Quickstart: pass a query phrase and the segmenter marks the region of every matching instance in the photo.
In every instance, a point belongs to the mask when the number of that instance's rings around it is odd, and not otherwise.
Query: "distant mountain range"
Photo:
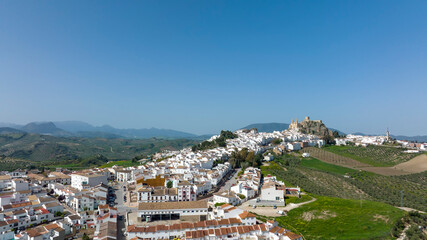
[[[289,124],[285,123],[254,123],[256,124],[251,124],[245,127],[244,127],[240,129],[250,129],[255,128],[260,132],[268,132],[281,131],[285,130],[289,128]]]
[[[185,132],[167,129],[150,128],[134,129],[119,129],[106,125],[99,127],[80,121],[62,121],[60,122],[33,122],[23,125],[0,123],[0,128],[4,131],[12,132],[16,130],[25,132],[64,137],[107,138],[119,138],[142,139],[155,137],[160,138],[176,139],[181,138],[202,140],[210,137],[206,135],[200,136]]]
[[[122,138],[127,139],[144,139],[156,137],[157,138],[174,139],[185,138],[183,139],[201,140],[205,140],[211,137],[213,134],[200,135],[168,129],[149,128],[133,129],[119,129],[108,125],[98,126],[94,126],[88,123],[81,121],[57,121],[55,122],[32,122],[25,125],[21,125],[8,123],[0,123],[0,134],[16,133],[20,133],[24,132],[63,137],[99,138],[116,139]],[[289,125],[288,123],[254,123],[240,129],[247,129],[256,128],[261,132],[265,132],[282,131],[288,129]],[[391,135],[394,139],[423,142],[427,142],[427,136],[415,136]],[[332,128],[328,128],[333,131],[337,131],[341,135],[346,135],[346,133]],[[357,132],[353,134],[364,135],[379,135],[377,134],[366,134]]]

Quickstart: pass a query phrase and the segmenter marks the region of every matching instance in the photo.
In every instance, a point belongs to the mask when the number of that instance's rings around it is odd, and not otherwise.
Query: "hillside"
[[[425,184],[427,177],[427,171],[421,173],[398,176],[383,176],[378,174],[341,167],[331,164],[325,163],[313,158],[303,159],[290,155],[279,156],[268,166],[262,166],[261,168],[264,175],[269,174],[275,175],[289,186],[299,186],[309,193],[318,195],[343,198],[348,199],[361,199],[379,201],[396,206],[400,205],[401,190],[404,190],[404,206],[424,211],[427,211],[427,185]]]
[[[12,133],[8,134],[0,134],[0,170],[5,170],[11,168],[10,162],[24,162],[37,165],[51,163],[58,163],[70,160],[82,159],[101,155],[110,160],[117,160],[130,159],[137,155],[154,153],[166,149],[171,150],[175,150],[194,145],[197,141],[186,139],[179,139],[171,140],[151,138],[152,139],[114,139],[92,138],[63,137],[26,133]]]
[[[25,132],[14,128],[8,127],[0,127],[0,134],[4,134],[17,133],[23,133]]]
[[[320,196],[316,196],[317,200],[301,207],[290,211],[287,216],[276,218],[279,224],[289,229],[296,229],[303,234],[306,239],[382,239],[390,236],[390,230],[396,221],[404,215],[403,211],[392,206],[382,203],[370,201],[363,201],[362,207],[359,200],[351,200]]]
[[[21,128],[20,130],[30,133],[35,133],[47,135],[64,136],[71,136],[72,134],[67,132],[64,130],[57,127],[56,126],[53,122],[31,122]]]
[[[419,154],[410,153],[406,153],[402,152],[406,149],[384,146],[379,146],[371,145],[367,147],[357,146],[326,146],[321,149],[346,157],[356,160],[360,162],[368,164],[372,166],[393,166],[400,163],[405,162],[417,156]]]

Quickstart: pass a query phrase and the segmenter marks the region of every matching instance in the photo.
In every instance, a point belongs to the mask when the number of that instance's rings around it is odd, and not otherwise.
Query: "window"
[[[276,200],[280,200],[280,197],[276,197]]]

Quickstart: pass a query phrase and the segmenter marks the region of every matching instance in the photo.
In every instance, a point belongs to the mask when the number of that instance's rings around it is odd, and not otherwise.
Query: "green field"
[[[400,163],[405,162],[415,157],[420,154],[405,153],[403,152],[405,149],[386,146],[379,146],[369,145],[368,147],[356,146],[327,146],[323,148],[324,150],[343,156],[374,166],[382,167],[393,166]]]
[[[315,158],[310,157],[312,158],[303,158],[301,161],[301,166],[307,167],[308,168],[337,174],[344,175],[350,173],[354,173],[359,171],[357,170],[356,170],[336,165],[323,162]]]
[[[303,234],[306,239],[368,239],[391,238],[390,232],[396,221],[406,214],[403,211],[389,205],[382,203],[364,200],[361,208],[359,200],[353,200],[334,198],[330,197],[316,196],[317,200],[290,211],[287,216],[280,217],[276,218],[280,225],[291,230],[297,229],[299,233]]]
[[[142,165],[138,162],[133,162],[130,160],[124,160],[122,161],[112,161],[108,163],[101,166],[99,167],[102,168],[107,168],[111,167],[115,165],[125,167],[130,167]]]
[[[312,197],[306,194],[303,195],[302,194],[300,198],[296,197],[286,197],[285,201],[286,205],[290,203],[299,203],[308,201],[312,199]]]
[[[268,174],[274,175],[288,186],[298,186],[306,192],[311,194],[348,199],[361,199],[379,201],[396,206],[400,206],[401,195],[401,191],[404,190],[404,206],[416,209],[423,211],[427,211],[427,171],[422,173],[399,176],[385,176],[369,172],[361,171],[357,171],[351,172],[344,176],[342,169],[343,168],[329,164],[319,164],[315,161],[307,163],[306,160],[293,160],[292,164],[285,165],[286,162],[280,156],[271,162],[269,166],[262,166],[261,171],[264,176]]]

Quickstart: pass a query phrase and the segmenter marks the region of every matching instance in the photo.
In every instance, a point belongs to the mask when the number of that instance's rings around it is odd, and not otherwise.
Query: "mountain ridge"
[[[177,139],[181,138],[192,139],[201,139],[208,138],[207,135],[198,135],[186,132],[169,129],[149,128],[140,128],[142,129],[131,128],[125,129],[115,128],[109,125],[95,126],[82,121],[50,121],[46,122],[31,122],[25,125],[12,124],[8,123],[0,123],[0,127],[11,128],[7,131],[12,131],[12,129],[23,131],[29,133],[33,133],[56,136],[67,137],[105,138],[113,138],[136,139],[163,138]]]

